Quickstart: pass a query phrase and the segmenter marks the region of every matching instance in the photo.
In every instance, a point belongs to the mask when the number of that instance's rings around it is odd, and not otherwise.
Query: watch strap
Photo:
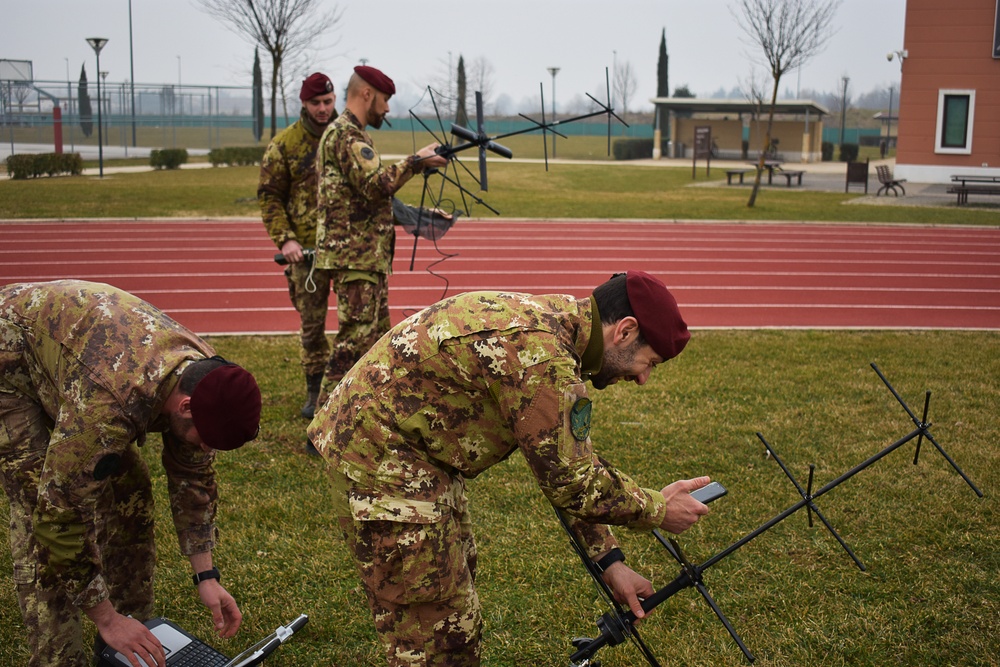
[[[217,567],[213,567],[210,569],[193,575],[193,582],[195,586],[199,585],[200,583],[209,579],[215,579],[221,581],[221,574]]]

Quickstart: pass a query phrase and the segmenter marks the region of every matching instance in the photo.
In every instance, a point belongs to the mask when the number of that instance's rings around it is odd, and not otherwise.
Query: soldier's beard
[[[605,351],[601,370],[591,377],[591,384],[595,389],[602,390],[622,378],[627,377],[635,358],[639,346],[637,339],[623,351],[615,348]]]

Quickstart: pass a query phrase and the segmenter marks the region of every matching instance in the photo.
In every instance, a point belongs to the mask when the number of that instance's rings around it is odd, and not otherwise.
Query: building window
[[[975,101],[975,90],[939,90],[935,152],[946,154],[972,154],[972,136]]]

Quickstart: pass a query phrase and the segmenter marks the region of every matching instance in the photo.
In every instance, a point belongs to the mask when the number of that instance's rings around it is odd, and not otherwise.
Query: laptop
[[[280,626],[271,634],[234,657],[229,657],[201,641],[171,621],[162,617],[153,618],[144,623],[162,644],[166,658],[166,667],[252,667],[259,664],[278,647],[308,622],[308,616],[303,614],[287,626]],[[105,647],[101,654],[100,667],[115,667],[132,666],[127,657],[109,647]],[[151,667],[140,658],[139,662],[142,667]]]

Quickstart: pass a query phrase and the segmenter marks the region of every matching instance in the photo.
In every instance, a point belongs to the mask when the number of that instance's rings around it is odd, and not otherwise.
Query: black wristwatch
[[[603,574],[606,570],[616,562],[625,562],[625,556],[620,548],[615,547],[609,551],[606,555],[596,562],[598,567]]]
[[[193,575],[193,582],[195,586],[199,585],[202,582],[209,579],[215,579],[221,581],[221,575],[217,567],[213,567],[210,569]]]

